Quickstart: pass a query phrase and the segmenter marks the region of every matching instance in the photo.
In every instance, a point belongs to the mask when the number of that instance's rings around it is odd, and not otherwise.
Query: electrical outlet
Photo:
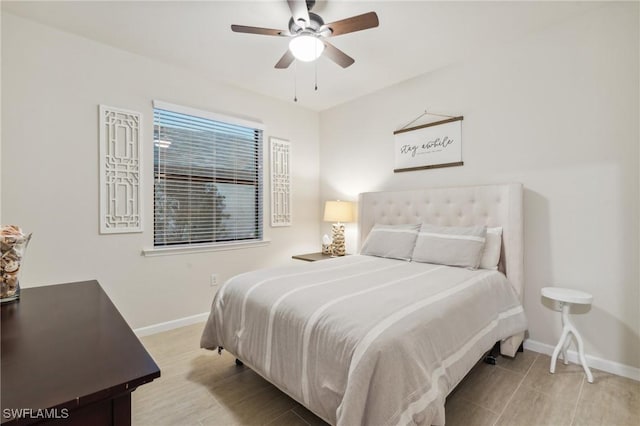
[[[216,273],[212,273],[210,279],[210,286],[213,287],[217,287],[219,282],[219,275]]]

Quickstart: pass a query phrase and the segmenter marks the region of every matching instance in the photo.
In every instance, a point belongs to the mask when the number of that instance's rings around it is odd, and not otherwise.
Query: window
[[[177,245],[216,244],[262,240],[262,143],[263,131],[260,124],[154,101],[154,247],[164,247]]]

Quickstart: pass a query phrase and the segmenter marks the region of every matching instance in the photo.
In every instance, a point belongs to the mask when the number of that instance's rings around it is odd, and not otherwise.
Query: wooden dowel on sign
[[[448,167],[461,166],[464,164],[461,160],[460,162],[457,162],[441,164],[433,165],[419,166],[407,168],[398,169],[394,169],[394,173],[420,170],[429,169]]]
[[[393,132],[394,135],[407,132],[412,131],[423,128],[439,125],[457,121],[459,121],[463,120],[463,116],[458,116],[460,117],[455,117],[448,119],[435,122],[429,123],[422,125],[403,129],[397,130]]]

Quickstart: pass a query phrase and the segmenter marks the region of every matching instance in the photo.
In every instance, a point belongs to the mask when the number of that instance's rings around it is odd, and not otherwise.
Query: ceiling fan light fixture
[[[289,45],[289,49],[296,59],[305,62],[310,62],[318,59],[321,55],[325,47],[323,42],[316,36],[309,34],[301,34],[291,39]]]

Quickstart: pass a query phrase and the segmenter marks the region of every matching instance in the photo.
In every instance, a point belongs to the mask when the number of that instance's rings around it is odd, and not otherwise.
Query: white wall
[[[530,321],[530,339],[555,346],[560,333],[560,316],[541,303],[540,288],[552,285],[582,289],[594,294],[593,308],[587,313],[573,316],[578,328],[582,331],[588,354],[634,367],[640,367],[640,303],[638,262],[639,200],[639,58],[638,3],[611,4],[518,41],[505,41],[503,48],[479,53],[467,61],[424,75],[321,113],[321,199],[355,199],[359,192],[392,189],[521,181],[525,187],[525,257],[526,277],[525,308]],[[464,166],[393,174],[393,132],[425,110],[463,116],[463,154]],[[347,251],[356,250],[353,226]]]
[[[98,279],[130,325],[135,328],[209,311],[213,294],[209,281],[211,272],[218,272],[223,280],[240,272],[289,261],[292,254],[316,250],[319,243],[319,126],[317,113],[203,79],[184,70],[169,66],[8,14],[2,13],[2,219],[5,224],[14,223],[34,233],[27,255],[22,283],[24,287],[81,280]],[[265,144],[271,134],[292,142],[294,226],[284,228],[270,228],[265,214],[265,234],[271,241],[270,246],[230,251],[156,257],[141,257],[141,249],[152,247],[153,193],[152,99],[233,115],[258,119],[266,123]],[[138,111],[143,114],[144,198],[145,232],[136,234],[98,235],[98,103]],[[265,179],[265,213],[269,212],[268,179]]]
[[[0,224],[3,224],[2,217],[2,175],[1,171],[2,157],[2,118],[1,120],[2,114],[2,104],[0,101]],[[0,83],[2,79],[2,53],[1,55],[2,49],[0,42]],[[0,7],[0,35],[2,31],[2,17],[3,13]],[[0,100],[2,97],[2,84],[0,84]]]
[[[560,284],[590,291],[596,297],[591,311],[573,318],[583,333],[589,354],[640,368],[639,207],[639,56],[638,3],[607,5],[578,18],[478,55],[464,62],[430,73],[324,112],[320,114],[210,81],[182,70],[3,13],[2,20],[2,90],[1,215],[3,223],[16,223],[33,232],[22,285],[29,286],[97,278],[134,328],[208,311],[213,294],[208,275],[217,271],[223,279],[246,270],[286,262],[291,254],[317,250],[318,234],[330,229],[320,222],[321,203],[330,198],[353,199],[362,191],[516,181],[525,184],[526,282],[525,306],[530,320],[530,338],[554,345],[559,335],[559,318],[540,302],[540,287]],[[141,234],[98,235],[98,178],[97,105],[101,103],[142,112],[148,144],[144,149],[146,164],[151,164],[152,99],[260,119],[267,125],[266,140],[270,134],[293,141],[294,227],[272,229],[265,223],[265,235],[272,240],[270,246],[243,250],[148,258],[140,255],[141,248],[152,246],[152,169],[145,167],[145,232]],[[393,174],[392,132],[425,110],[463,115],[464,167]],[[350,228],[349,251],[355,251],[354,227]]]

